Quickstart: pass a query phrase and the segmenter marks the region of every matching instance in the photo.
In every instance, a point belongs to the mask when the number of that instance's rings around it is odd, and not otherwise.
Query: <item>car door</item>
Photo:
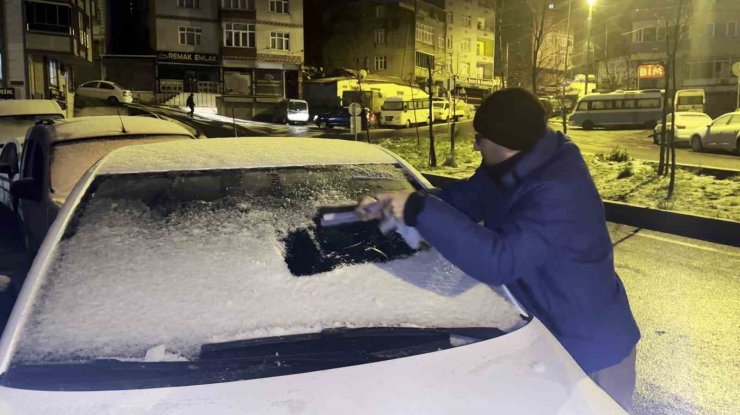
[[[100,82],[99,87],[99,98],[106,101],[110,97],[114,97],[120,101],[122,97],[119,96],[116,89],[112,84],[105,82]]]
[[[91,98],[97,98],[97,93],[98,89],[97,87],[99,82],[95,81],[91,81],[93,82],[88,82],[81,85],[78,89],[77,93],[81,96]]]
[[[740,114],[735,114],[731,116],[729,121],[726,127],[726,133],[722,137],[722,141],[718,143],[718,147],[729,150],[736,150],[736,142],[740,133]]]
[[[722,116],[718,118],[713,122],[709,128],[707,133],[704,139],[704,146],[713,148],[718,146],[718,144],[722,142],[723,138],[723,134],[727,134],[727,125],[732,114],[728,114]]]
[[[13,202],[13,198],[10,192],[10,185],[17,176],[19,168],[17,147],[16,143],[11,141],[5,144],[0,152],[0,163],[3,167],[3,169],[0,173],[0,202],[10,209],[11,211],[15,211],[15,207]]]
[[[26,143],[24,149],[20,180],[31,179],[33,198],[23,198],[18,201],[19,213],[27,239],[27,246],[33,253],[37,250],[43,239],[48,228],[47,206],[49,197],[48,162],[48,149],[39,139],[33,139]]]

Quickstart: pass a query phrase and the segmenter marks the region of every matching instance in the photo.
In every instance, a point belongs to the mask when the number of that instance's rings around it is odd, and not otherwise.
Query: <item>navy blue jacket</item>
[[[416,218],[416,227],[420,234],[449,261],[474,278],[492,285],[506,285],[523,307],[543,322],[588,374],[618,363],[630,354],[641,336],[630,309],[625,289],[614,268],[612,247],[606,224],[603,203],[578,148],[561,133],[548,129],[544,137],[495,183],[487,168],[481,167],[467,180],[456,183],[435,195],[427,195]]]

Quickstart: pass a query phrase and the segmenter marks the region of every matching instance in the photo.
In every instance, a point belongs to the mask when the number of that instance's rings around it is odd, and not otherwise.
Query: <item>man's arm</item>
[[[423,208],[416,219],[416,228],[427,242],[439,251],[446,259],[466,273],[480,281],[495,285],[511,283],[518,278],[536,273],[548,253],[551,242],[547,240],[544,231],[548,223],[547,210],[537,205],[524,206],[505,224],[493,230],[487,228],[446,202],[432,195],[427,195],[425,199]]]
[[[492,184],[480,183],[487,179],[482,175],[486,173],[480,169],[468,179],[458,181],[443,189],[435,189],[424,192],[426,193],[435,196],[456,208],[463,213],[476,222],[481,222],[484,218],[484,207],[481,201],[481,189],[487,188],[491,188]]]

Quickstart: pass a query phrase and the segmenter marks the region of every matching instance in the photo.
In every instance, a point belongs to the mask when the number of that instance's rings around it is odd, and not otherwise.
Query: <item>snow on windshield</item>
[[[351,203],[362,193],[411,187],[398,167],[390,166],[349,166],[321,169],[277,169],[269,171],[238,171],[204,172],[192,176],[170,173],[140,174],[100,177],[92,186],[58,250],[27,323],[23,327],[14,361],[27,363],[83,361],[99,358],[147,360],[170,356],[197,359],[201,344],[319,331],[326,328],[393,326],[426,327],[497,327],[507,332],[522,323],[518,312],[495,291],[464,274],[432,250],[419,251],[412,256],[383,263],[370,262],[339,266],[325,273],[296,277],[286,266],[284,237],[293,230],[311,226],[318,206]]]
[[[116,149],[132,145],[165,142],[180,139],[188,139],[188,136],[157,136],[122,138],[98,138],[61,142],[54,145],[51,152],[51,168],[50,172],[51,186],[55,199],[64,201],[76,184],[86,171],[101,158]]]

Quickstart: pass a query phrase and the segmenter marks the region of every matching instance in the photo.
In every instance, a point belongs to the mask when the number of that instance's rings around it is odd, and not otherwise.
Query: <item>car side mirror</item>
[[[11,195],[19,199],[24,199],[39,202],[41,199],[41,195],[37,184],[33,178],[29,177],[30,178],[24,178],[16,181],[11,184],[10,191]]]

